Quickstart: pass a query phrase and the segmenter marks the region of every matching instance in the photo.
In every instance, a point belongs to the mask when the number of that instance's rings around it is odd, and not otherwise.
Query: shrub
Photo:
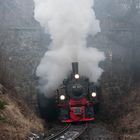
[[[7,122],[6,118],[2,116],[0,116],[0,122]]]
[[[5,105],[6,105],[8,104],[4,101],[0,99],[0,108],[1,110],[5,109]]]

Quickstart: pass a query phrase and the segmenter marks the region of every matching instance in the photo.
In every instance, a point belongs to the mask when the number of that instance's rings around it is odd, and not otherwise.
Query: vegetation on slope
[[[43,121],[38,118],[27,106],[23,100],[16,96],[14,97],[12,93],[8,92],[9,93],[1,94],[0,95],[0,139],[3,140],[24,140],[32,133],[30,132],[35,132],[40,133],[38,132],[43,132]]]

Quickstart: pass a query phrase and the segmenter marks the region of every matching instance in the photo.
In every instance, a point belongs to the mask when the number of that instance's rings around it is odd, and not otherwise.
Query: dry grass
[[[0,140],[23,140],[27,139],[27,137],[32,131],[37,132],[43,132],[43,121],[38,118],[37,117],[27,106],[23,105],[24,102],[20,100],[19,102],[18,99],[11,97],[7,94],[4,95],[0,95],[0,99],[1,99],[5,100],[8,104],[4,110],[0,110]]]
[[[125,111],[123,116],[120,117],[122,118],[119,118],[117,123],[115,125],[117,126],[115,126],[118,132],[122,135],[122,139],[133,140],[139,140],[140,138],[140,97],[139,92],[140,94],[140,88],[138,87],[134,89],[128,94],[128,97],[124,98],[124,104],[122,108],[124,108],[124,112]],[[121,112],[121,107],[120,110]]]

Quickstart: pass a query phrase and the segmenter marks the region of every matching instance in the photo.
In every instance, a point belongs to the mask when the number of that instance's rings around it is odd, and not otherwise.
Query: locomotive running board
[[[71,119],[60,121],[63,122],[69,123],[74,122],[80,122],[91,121],[95,121],[95,118],[85,118],[81,120],[73,120]]]

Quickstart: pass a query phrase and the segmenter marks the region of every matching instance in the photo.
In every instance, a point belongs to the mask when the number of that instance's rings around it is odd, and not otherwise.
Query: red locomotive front
[[[63,86],[58,90],[57,91],[58,96],[57,100],[59,111],[59,117],[60,121],[65,122],[71,122],[94,121],[95,119],[94,111],[94,107],[97,102],[97,89],[94,83],[89,82],[89,79],[83,76],[80,76],[78,72],[78,64],[77,62],[73,62],[72,64],[72,68],[73,72],[72,73],[68,78],[63,81]]]

